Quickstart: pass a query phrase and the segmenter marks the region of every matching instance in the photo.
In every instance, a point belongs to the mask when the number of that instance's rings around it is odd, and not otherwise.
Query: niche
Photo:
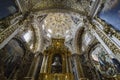
[[[51,66],[52,70],[51,68],[51,73],[62,73],[62,56],[59,54],[54,54],[52,58],[52,62]]]

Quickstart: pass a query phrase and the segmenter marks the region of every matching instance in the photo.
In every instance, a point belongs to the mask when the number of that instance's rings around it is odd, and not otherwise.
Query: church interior
[[[0,0],[0,80],[120,80],[120,0]]]

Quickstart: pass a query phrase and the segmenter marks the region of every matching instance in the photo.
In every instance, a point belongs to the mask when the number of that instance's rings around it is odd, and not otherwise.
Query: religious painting
[[[113,57],[110,57],[110,53],[109,55],[106,50],[101,46],[103,45],[98,44],[100,45],[96,45],[98,46],[92,51],[91,55],[93,63],[95,67],[103,76],[107,77],[114,76],[117,72],[117,71],[114,64],[113,63]]]

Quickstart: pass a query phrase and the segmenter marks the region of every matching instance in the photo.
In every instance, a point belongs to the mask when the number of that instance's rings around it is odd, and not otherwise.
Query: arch
[[[57,53],[53,55],[52,58],[51,71],[53,73],[62,73],[62,64],[63,60],[62,59],[62,55],[61,55],[58,53]]]
[[[73,42],[73,46],[75,50],[74,54],[75,53],[81,54],[81,48],[82,44],[81,46],[82,40],[82,36],[84,32],[84,27],[81,27],[76,31],[75,36]]]
[[[42,52],[43,50],[42,51],[43,47],[41,47],[43,44],[43,37],[42,33],[43,35],[42,30],[42,26],[41,25],[43,20],[40,22],[38,22],[36,17],[33,18],[35,18],[33,22],[35,23],[31,25],[34,32],[34,35],[35,39],[33,52],[35,53],[38,52]],[[40,24],[38,25],[36,27],[36,24]],[[35,19],[36,19],[36,20],[35,21]]]

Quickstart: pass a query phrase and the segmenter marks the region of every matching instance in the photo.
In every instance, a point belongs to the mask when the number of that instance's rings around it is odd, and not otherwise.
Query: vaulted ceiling
[[[75,25],[74,24],[72,20],[70,15],[69,14],[61,13],[52,13],[48,14],[49,15],[45,18],[44,22],[44,26],[48,34],[48,36],[50,36],[56,38],[63,38],[67,35],[71,33],[70,32],[71,28]]]
[[[61,38],[66,40],[64,41],[67,41],[75,37],[76,32],[78,29],[78,28],[83,26],[84,24],[83,20],[84,16],[77,13],[71,12],[68,13],[64,12],[52,12],[45,14],[47,15],[44,19],[42,25],[42,30],[44,31],[43,35],[44,33],[44,36],[50,39],[51,38],[56,38],[60,39]]]
[[[56,9],[64,9],[73,11],[80,12],[82,14],[87,14],[87,12],[89,9],[88,5],[90,5],[90,1],[92,0],[19,0],[20,4],[21,4],[21,8],[23,12],[28,11],[32,11],[33,9],[33,11],[37,10],[41,10]]]

